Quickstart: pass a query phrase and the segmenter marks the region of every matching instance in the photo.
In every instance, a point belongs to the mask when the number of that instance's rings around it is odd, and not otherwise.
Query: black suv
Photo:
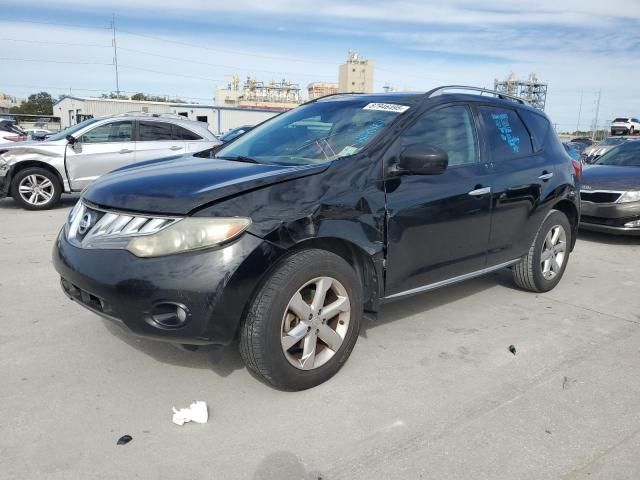
[[[560,281],[576,239],[580,205],[577,184],[582,167],[567,156],[545,115],[514,98],[465,86],[475,94],[460,93],[461,87],[442,87],[423,94],[342,94],[320,98],[273,118],[222,147],[196,155],[129,166],[103,176],[85,191],[56,240],[53,257],[64,291],[73,300],[101,315],[119,322],[136,334],[182,344],[228,344],[238,337],[243,361],[259,378],[282,390],[299,390],[319,385],[337,372],[352,352],[364,312],[376,312],[382,303],[509,267],[518,286],[536,293],[550,290]]]

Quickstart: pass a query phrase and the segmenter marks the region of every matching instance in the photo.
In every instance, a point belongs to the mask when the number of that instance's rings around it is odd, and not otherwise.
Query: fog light
[[[190,313],[187,307],[182,304],[170,302],[162,302],[153,306],[151,314],[151,317],[155,323],[165,328],[180,328],[186,324],[190,317]]]
[[[636,227],[640,227],[640,219],[638,219],[624,224],[624,227],[631,228]]]

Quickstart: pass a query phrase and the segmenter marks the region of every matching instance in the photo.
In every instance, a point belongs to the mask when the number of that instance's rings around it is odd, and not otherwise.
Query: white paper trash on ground
[[[172,421],[176,424],[180,426],[187,422],[191,421],[203,424],[208,422],[208,411],[206,402],[202,401],[196,401],[187,408],[183,408],[178,410],[173,406],[173,416]]]

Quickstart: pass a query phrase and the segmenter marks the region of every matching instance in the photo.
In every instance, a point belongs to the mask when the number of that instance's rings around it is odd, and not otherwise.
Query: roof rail
[[[175,114],[171,113],[154,113],[139,111],[131,111],[123,113],[115,114],[113,116],[117,117],[136,116],[148,117],[157,118],[171,118],[183,120],[190,120],[189,118],[182,115]]]
[[[465,90],[477,92],[480,92],[481,96],[484,93],[490,94],[498,98],[502,99],[506,99],[520,103],[524,105],[528,105],[528,102],[521,98],[493,90],[478,87],[458,85],[446,85],[448,86],[443,86],[430,90],[426,95],[428,98],[433,96],[445,93],[448,90]]]

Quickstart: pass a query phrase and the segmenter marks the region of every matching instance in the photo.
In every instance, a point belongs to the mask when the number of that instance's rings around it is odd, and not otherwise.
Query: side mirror
[[[67,142],[72,146],[77,143],[77,139],[73,136],[71,135],[67,135],[66,138]]]
[[[410,145],[401,152],[398,167],[398,173],[403,174],[426,175],[435,175],[442,174],[448,166],[448,154],[443,150],[437,147],[420,145]]]

